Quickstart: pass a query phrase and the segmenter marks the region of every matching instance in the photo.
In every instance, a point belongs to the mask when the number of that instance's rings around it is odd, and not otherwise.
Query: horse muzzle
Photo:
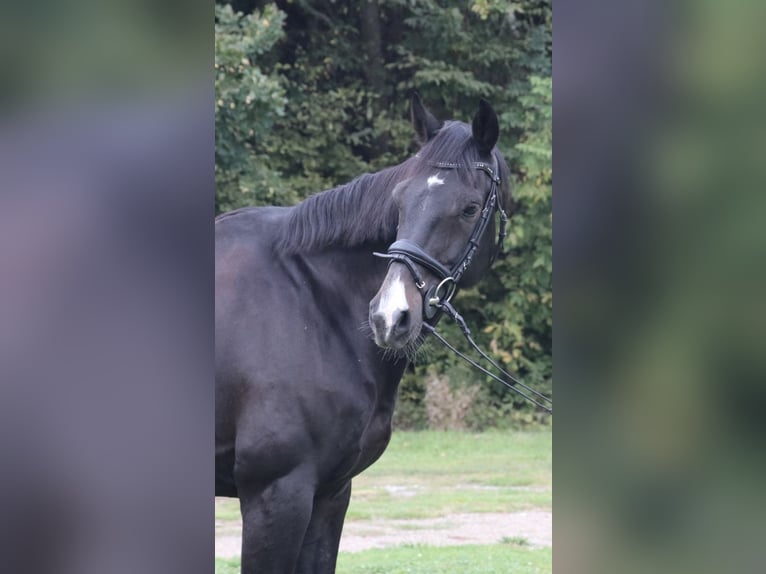
[[[402,349],[415,339],[420,331],[422,323],[422,300],[419,292],[412,283],[402,266],[397,265],[390,267],[387,275],[379,291],[370,303],[369,316],[369,322],[376,344],[383,348]]]

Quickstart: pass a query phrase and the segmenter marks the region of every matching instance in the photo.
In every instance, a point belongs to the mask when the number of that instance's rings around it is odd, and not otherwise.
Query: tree
[[[283,36],[284,14],[272,6],[246,16],[234,13],[231,7],[216,5],[215,43],[216,137],[215,165],[216,185],[216,211],[221,212],[247,205],[275,203],[292,203],[298,198],[284,192],[278,180],[280,174],[269,167],[268,157],[260,144],[273,125],[275,118],[283,114],[286,101],[279,77],[274,74],[264,73],[257,64],[258,57],[272,48]]]

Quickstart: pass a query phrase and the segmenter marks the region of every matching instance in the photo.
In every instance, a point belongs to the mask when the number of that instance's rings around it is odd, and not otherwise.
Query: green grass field
[[[477,433],[424,431],[394,433],[390,446],[378,462],[354,480],[352,498],[346,520],[385,518],[426,518],[458,512],[509,512],[531,509],[551,509],[551,434],[549,430],[522,432],[493,432]],[[390,491],[392,486],[410,488],[408,496],[397,496]]]
[[[426,546],[404,546],[388,549],[376,549],[353,553],[340,553],[337,568],[337,574],[531,574],[545,574],[551,572],[551,548],[523,549],[507,545],[469,545],[440,547]],[[239,574],[239,559],[228,560],[216,559],[216,574]]]
[[[377,463],[354,480],[352,498],[346,521],[362,523],[377,520],[443,517],[453,513],[512,512],[523,510],[551,510],[551,429],[527,431],[494,431],[476,434],[461,432],[395,432],[389,448]],[[511,539],[498,544],[438,547],[413,545],[340,554],[337,572],[346,574],[367,573],[393,574],[400,573],[534,573],[551,571],[551,548],[526,548],[523,541]],[[239,520],[237,501],[227,500],[216,504],[216,520]],[[216,574],[238,573],[239,560],[216,559]]]

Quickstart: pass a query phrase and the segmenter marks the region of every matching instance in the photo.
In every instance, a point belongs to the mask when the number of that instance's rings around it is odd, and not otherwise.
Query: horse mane
[[[309,252],[332,246],[352,247],[370,242],[387,242],[395,236],[398,219],[398,213],[390,192],[397,183],[404,179],[408,161],[372,174],[364,174],[341,186],[312,195],[290,209],[288,220],[276,242],[277,250],[288,253]]]
[[[371,174],[364,174],[345,184],[310,196],[290,209],[287,222],[275,242],[276,251],[287,253],[312,252],[335,246],[354,247],[367,243],[380,244],[391,243],[395,239],[398,221],[398,210],[392,198],[392,190],[400,181],[432,172],[439,163],[457,164],[459,173],[474,185],[479,175],[472,164],[482,159],[473,141],[471,127],[463,122],[447,121],[435,136],[421,148],[419,152],[402,163]],[[502,181],[503,206],[508,210],[510,204],[509,169],[498,152]]]

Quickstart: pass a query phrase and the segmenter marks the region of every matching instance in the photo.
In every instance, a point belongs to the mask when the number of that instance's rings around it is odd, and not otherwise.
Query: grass
[[[238,499],[222,498],[216,498],[215,505],[215,517],[216,521],[240,521],[241,517],[239,503]]]
[[[351,502],[346,520],[413,518],[426,518],[461,512],[511,512],[530,509],[551,509],[551,431],[546,429],[537,431],[468,433],[462,432],[395,432],[390,446],[378,462],[354,480]]]
[[[522,547],[529,546],[529,541],[525,538],[521,536],[514,536],[512,537],[502,537],[500,541],[501,544],[505,544],[517,546]]]
[[[512,512],[522,510],[550,510],[552,504],[551,481],[551,429],[525,431],[493,431],[476,434],[461,432],[395,432],[387,450],[378,462],[354,480],[352,498],[346,522],[385,519],[438,517],[461,512]],[[452,573],[531,573],[551,571],[551,548],[532,549],[523,537],[507,537],[499,544],[475,546],[469,545],[445,547],[407,546],[340,554],[338,564],[338,574]],[[239,520],[238,500],[217,499],[216,504],[216,519],[220,521]],[[239,574],[239,560],[216,559],[216,574]],[[401,529],[411,529],[417,526],[403,524]]]
[[[476,545],[441,547],[412,545],[388,549],[376,549],[355,553],[343,553],[338,556],[337,574],[525,574],[551,573],[551,548],[535,549],[526,549],[511,545]],[[216,574],[239,574],[239,559],[224,560],[216,559]]]
[[[232,559],[227,559],[215,558],[215,574],[240,574],[240,558]]]
[[[480,574],[551,573],[551,548],[531,550],[502,545],[477,545],[438,547],[415,545],[398,547],[391,549],[375,549],[352,554],[344,553],[339,556],[337,574],[429,574],[438,573]]]

